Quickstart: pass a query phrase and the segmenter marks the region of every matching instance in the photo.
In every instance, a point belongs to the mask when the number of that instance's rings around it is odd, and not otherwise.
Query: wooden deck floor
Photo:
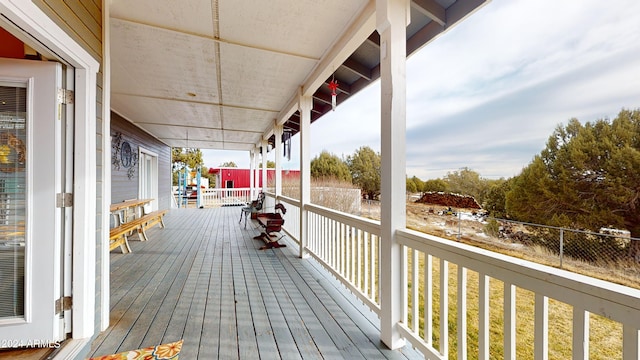
[[[378,319],[312,259],[298,259],[295,244],[286,241],[288,248],[257,250],[263,243],[251,238],[260,232],[249,223],[246,230],[238,224],[240,210],[238,206],[213,209],[174,209],[165,217],[166,229],[155,228],[149,231],[149,242],[130,241],[133,253],[124,255],[115,250],[111,252],[111,326],[94,340],[91,356],[103,355],[185,339],[180,359],[322,359],[389,359],[423,358],[407,347],[399,351],[388,350],[379,340]]]

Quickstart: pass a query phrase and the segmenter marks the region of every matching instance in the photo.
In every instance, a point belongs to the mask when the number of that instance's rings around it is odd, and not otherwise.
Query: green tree
[[[555,185],[553,180],[547,171],[545,164],[540,156],[535,156],[531,163],[514,179],[510,190],[506,195],[506,211],[509,216],[517,220],[522,221],[541,224],[548,224],[554,213],[555,213],[563,207],[555,202],[553,191],[554,191]]]
[[[544,150],[523,171],[514,181],[513,185],[506,198],[507,213],[520,220],[595,230],[603,226],[611,226],[628,229],[633,237],[640,236],[640,110],[622,110],[613,121],[602,119],[582,125],[577,119],[571,119],[565,127],[559,125],[550,137]]]
[[[417,186],[413,178],[406,177],[406,192],[409,193],[415,193],[419,190],[417,190]]]
[[[275,162],[270,160],[267,160],[266,165],[267,169],[271,168],[275,168]],[[262,168],[262,163],[259,163],[258,166],[258,168]]]
[[[501,179],[496,181],[491,182],[484,197],[484,201],[481,205],[484,209],[488,211],[491,216],[498,218],[507,218],[506,205],[506,194],[510,191],[511,182],[508,180]]]
[[[424,182],[422,191],[425,192],[443,192],[448,191],[448,184],[443,179],[437,178],[439,179],[430,179]]]
[[[209,168],[203,166],[201,170],[201,177],[206,178],[209,180],[209,187],[214,188],[216,185],[216,178],[214,174],[209,172]]]
[[[421,193],[425,191],[424,189],[425,187],[425,182],[420,179],[414,175],[411,179],[411,180],[415,185],[415,191],[412,192],[421,192]],[[409,191],[408,188],[407,191]]]
[[[464,167],[457,171],[449,172],[446,175],[443,180],[447,183],[447,187],[449,192],[472,196],[480,203],[482,203],[481,196],[487,187],[487,182],[481,178],[479,173],[468,168]]]
[[[358,149],[353,155],[347,157],[346,162],[352,177],[353,184],[357,186],[372,199],[377,198],[380,193],[381,156],[369,147],[363,146]]]
[[[336,155],[328,153],[325,149],[318,156],[311,160],[310,165],[310,174],[313,179],[333,178],[338,180],[350,182],[352,181],[351,175],[346,163]]]
[[[195,169],[203,164],[202,153],[200,149],[190,148],[171,148],[172,159],[171,157],[172,165],[172,177],[173,185],[178,185],[178,172],[186,168],[187,170],[191,169],[191,170]]]
[[[238,168],[234,161],[228,161],[223,163],[218,167]]]
[[[200,149],[190,148],[172,148],[172,166],[174,171],[184,169],[185,167],[189,169],[194,169],[198,166],[202,165],[203,163],[202,153]]]

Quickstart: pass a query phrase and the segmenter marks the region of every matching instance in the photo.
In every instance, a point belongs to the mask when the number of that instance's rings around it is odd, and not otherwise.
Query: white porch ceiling
[[[375,0],[277,0],[261,1],[239,0],[196,0],[186,1],[164,0],[112,0],[110,9],[111,49],[111,109],[170,146],[238,150],[251,150],[264,137],[272,136],[272,129],[276,121],[294,133],[298,131],[298,116],[295,103],[299,90],[314,97],[312,121],[329,111],[329,93],[324,84],[333,75],[340,83],[339,103],[379,77],[379,38],[375,32]],[[407,49],[410,54],[482,5],[488,0],[414,0],[411,4],[411,23],[408,28]]]

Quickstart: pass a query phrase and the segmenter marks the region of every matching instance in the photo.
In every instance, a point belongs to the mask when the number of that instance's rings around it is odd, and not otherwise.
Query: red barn
[[[223,168],[209,168],[209,173],[216,175],[216,188],[250,188],[250,169],[230,168],[225,167]],[[282,170],[282,175],[283,181],[291,180],[294,181],[298,181],[300,177],[300,170]],[[254,186],[257,188],[262,188],[262,169],[257,169],[256,174],[255,182]],[[275,169],[271,168],[267,168],[267,185],[272,184],[275,178]]]

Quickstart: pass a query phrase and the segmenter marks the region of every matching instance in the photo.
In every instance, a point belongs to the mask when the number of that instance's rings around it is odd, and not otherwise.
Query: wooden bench
[[[160,227],[163,228],[165,227],[163,220],[164,215],[169,211],[167,210],[157,210],[143,216],[136,220],[141,220],[141,225],[140,229],[145,241],[148,240],[147,236],[145,231],[150,228],[156,224],[160,224]]]
[[[163,228],[165,227],[163,220],[164,215],[169,211],[167,210],[157,210],[110,229],[110,251],[120,246],[122,253],[127,253],[131,252],[128,242],[127,234],[135,230],[138,234],[141,241],[147,241],[148,239],[145,231],[153,226],[153,225],[158,224]]]

